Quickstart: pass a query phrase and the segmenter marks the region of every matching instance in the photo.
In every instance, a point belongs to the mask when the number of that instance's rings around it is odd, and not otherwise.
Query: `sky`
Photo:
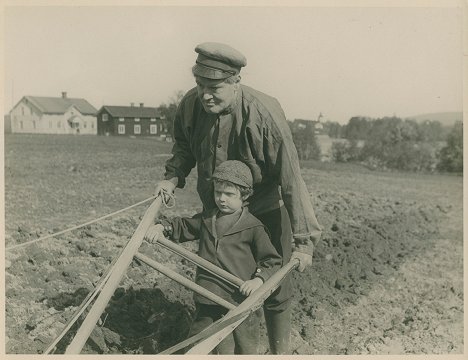
[[[191,70],[196,58],[195,45],[208,41],[224,42],[241,51],[247,57],[247,65],[241,72],[243,83],[278,98],[288,119],[316,119],[321,112],[324,119],[344,124],[353,116],[381,117],[394,115],[404,117],[433,112],[463,111],[462,54],[462,9],[454,7],[354,7],[280,6],[271,7],[211,6],[50,6],[45,7],[7,6],[4,15],[4,113],[8,112],[23,96],[59,96],[65,90],[69,97],[84,98],[98,109],[104,105],[128,105],[132,102],[153,106],[168,103],[177,91],[187,91],[195,85]]]

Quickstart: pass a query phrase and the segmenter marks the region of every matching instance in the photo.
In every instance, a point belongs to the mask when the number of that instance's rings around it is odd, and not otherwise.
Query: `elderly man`
[[[300,260],[298,271],[302,271],[312,263],[313,250],[321,235],[321,229],[316,219],[307,188],[301,176],[297,154],[283,110],[277,100],[265,94],[240,84],[240,71],[246,64],[246,58],[238,51],[227,45],[219,43],[203,43],[196,47],[197,59],[192,71],[197,85],[184,96],[177,111],[174,123],[174,144],[171,157],[166,163],[165,179],[156,184],[155,194],[163,190],[172,193],[176,187],[184,188],[185,179],[196,164],[198,172],[197,191],[206,210],[215,207],[212,184],[212,174],[217,166],[227,160],[239,160],[248,165],[252,172],[254,181],[254,193],[249,202],[249,209],[269,230],[272,243],[283,258],[283,263],[287,263],[292,257]],[[270,346],[270,354],[289,354],[292,288],[291,279],[289,275],[264,304],[264,311]]]

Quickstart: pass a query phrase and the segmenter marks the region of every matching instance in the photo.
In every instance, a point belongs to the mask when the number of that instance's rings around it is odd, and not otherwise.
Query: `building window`
[[[123,122],[124,120],[123,116],[122,118],[121,116],[119,119],[120,122]]]
[[[57,128],[61,128],[61,122],[59,121],[57,121]]]
[[[135,122],[139,122],[140,120],[140,118],[135,118]]]
[[[20,121],[20,129],[23,129],[23,121]]]
[[[163,130],[163,125],[161,122],[159,125],[159,131],[162,132]]]
[[[118,127],[118,134],[125,134],[125,125],[123,124],[119,124]]]
[[[24,117],[24,107],[21,107],[22,114]]]
[[[86,121],[83,121],[83,128],[87,128],[87,124]]]
[[[157,134],[157,125],[155,124],[150,124],[150,134]]]
[[[108,121],[108,114],[102,114],[102,121]]]
[[[140,134],[141,132],[141,125],[137,124],[135,124],[134,127],[134,134]]]
[[[150,120],[151,122],[155,122],[156,120],[156,118],[151,118]]]
[[[34,120],[32,121],[33,129],[36,129],[36,121]]]
[[[94,129],[94,122],[91,122],[91,128]]]

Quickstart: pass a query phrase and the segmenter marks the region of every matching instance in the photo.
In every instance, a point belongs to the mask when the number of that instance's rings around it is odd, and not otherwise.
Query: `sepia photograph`
[[[8,1],[3,4],[3,164],[4,355],[210,355],[383,356],[421,355],[464,359],[463,133],[466,6],[465,1],[343,1],[253,2],[127,1]]]

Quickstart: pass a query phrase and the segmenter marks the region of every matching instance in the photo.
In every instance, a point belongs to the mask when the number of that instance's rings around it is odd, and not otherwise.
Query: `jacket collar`
[[[230,229],[225,232],[224,236],[230,235],[239,232],[255,227],[259,226],[263,226],[263,224],[249,212],[248,208],[244,206],[242,209],[242,212],[238,220]],[[212,236],[214,236],[212,229],[213,229],[213,221],[215,221],[218,209],[216,208],[203,214],[203,221],[207,229]]]

